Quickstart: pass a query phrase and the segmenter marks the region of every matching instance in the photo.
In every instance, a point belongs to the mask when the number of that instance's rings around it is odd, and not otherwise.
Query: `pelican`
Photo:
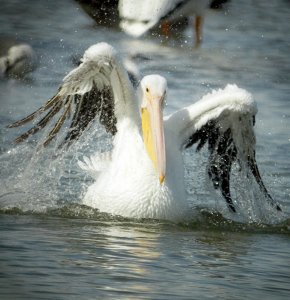
[[[19,44],[11,46],[6,53],[0,57],[0,76],[2,77],[6,76],[9,77],[21,78],[26,74],[34,70],[36,66],[36,57],[35,53],[30,45],[26,44]]]
[[[165,78],[159,75],[150,75],[143,77],[137,89],[133,87],[120,57],[113,47],[105,43],[99,43],[92,46],[85,51],[81,64],[64,77],[63,82],[54,96],[37,110],[23,119],[12,124],[8,127],[17,127],[36,118],[40,119],[32,128],[18,137],[14,142],[21,142],[47,125],[59,111],[60,116],[42,144],[46,147],[60,130],[65,121],[69,122],[70,128],[58,147],[68,147],[83,134],[88,127],[98,119],[108,132],[113,135],[113,147],[112,152],[92,155],[79,163],[81,167],[89,172],[96,179],[84,196],[83,203],[107,213],[135,218],[149,218],[179,221],[188,217],[189,209],[184,180],[184,171],[182,150],[196,144],[199,151],[207,142],[209,152],[208,173],[216,189],[221,191],[230,211],[237,212],[230,191],[230,176],[232,163],[237,161],[247,172],[255,177],[259,187],[271,205],[280,210],[280,206],[273,200],[263,183],[255,159],[255,136],[253,127],[257,108],[252,96],[246,91],[234,85],[230,85],[206,95],[202,99],[163,118],[163,109],[167,95],[167,83]]]
[[[139,37],[161,22],[162,31],[168,36],[170,29],[170,23],[184,17],[195,15],[194,27],[196,36],[196,47],[202,42],[202,27],[205,10],[209,4],[209,0],[162,0],[158,1],[148,0],[142,0],[138,1],[134,0],[120,0],[118,8],[121,21],[120,22],[120,26],[126,33],[135,37]]]

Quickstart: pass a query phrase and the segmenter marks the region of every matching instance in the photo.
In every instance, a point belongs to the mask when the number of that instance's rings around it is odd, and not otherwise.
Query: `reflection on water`
[[[194,38],[190,29],[184,31],[183,42],[171,40],[161,45],[158,36],[135,40],[115,29],[96,26],[74,1],[22,1],[14,0],[1,3],[0,20],[1,34],[29,43],[38,54],[40,67],[23,81],[0,80],[0,251],[0,299],[110,299],[114,298],[123,299],[208,299],[213,297],[223,299],[289,299],[289,231],[290,193],[289,129],[290,125],[289,100],[289,56],[290,6],[288,1],[229,1],[228,11],[208,11],[204,28],[204,43],[200,49],[194,51],[191,46]],[[282,218],[269,214],[268,219],[270,225],[240,222],[225,212],[223,200],[207,190],[205,179],[205,165],[202,153],[200,157],[193,151],[185,154],[187,188],[194,207],[192,220],[187,224],[176,224],[151,220],[132,220],[104,214],[90,208],[79,205],[82,194],[91,181],[77,166],[77,159],[101,146],[103,151],[109,147],[107,137],[98,127],[92,128],[91,139],[99,139],[102,143],[95,144],[88,138],[81,141],[82,147],[73,149],[66,155],[53,159],[53,149],[36,153],[34,141],[17,147],[10,143],[21,130],[7,131],[6,125],[36,109],[56,91],[64,75],[74,67],[74,60],[90,45],[102,41],[109,42],[124,54],[130,53],[134,56],[142,74],[158,73],[168,78],[169,92],[166,113],[190,104],[212,89],[235,83],[251,92],[258,103],[259,111],[256,124],[257,142],[257,158],[265,183],[275,199],[281,203],[285,214]],[[192,176],[197,169],[200,176]]]
[[[11,276],[13,283],[0,287],[0,291],[4,296],[13,285],[20,285],[22,295],[38,299],[42,290],[49,299],[56,295],[62,300],[70,294],[81,298],[84,293],[88,295],[108,298],[113,297],[143,298],[148,293],[162,299],[179,297],[188,298],[215,295],[219,297],[229,297],[236,292],[240,300],[250,294],[250,299],[255,299],[266,292],[275,295],[285,296],[288,290],[287,283],[289,278],[288,267],[285,261],[289,255],[287,248],[289,237],[270,234],[243,233],[222,231],[192,230],[168,224],[155,223],[129,225],[125,223],[100,223],[95,221],[57,218],[37,218],[29,216],[11,217],[1,215],[1,231],[3,236],[1,262],[6,277]],[[279,243],[279,249],[276,249],[275,243]],[[9,259],[12,254],[13,260]]]

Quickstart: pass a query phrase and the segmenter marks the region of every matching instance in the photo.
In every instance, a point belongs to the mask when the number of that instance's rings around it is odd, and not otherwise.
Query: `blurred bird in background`
[[[150,31],[155,31],[167,37],[178,36],[180,31],[182,31],[189,23],[193,23],[193,27],[195,35],[195,46],[200,46],[202,41],[202,30],[206,8],[221,9],[228,0],[162,0],[158,1],[148,0],[107,0],[103,1],[97,0],[76,0],[87,14],[96,21],[98,25],[119,27],[129,35],[137,38],[145,34]]]
[[[31,46],[25,43],[18,43],[8,38],[1,38],[0,41],[1,46],[0,47],[0,78],[8,77],[17,78],[19,79],[24,77],[28,73],[32,72],[36,67],[36,55],[34,51]]]
[[[202,27],[205,11],[209,4],[209,0],[163,0],[159,1],[147,0],[143,1],[123,0],[119,1],[120,26],[125,32],[133,36],[138,37],[142,35],[152,28],[160,25],[161,29],[161,33],[168,37],[170,36],[173,24],[181,19],[190,17],[191,16],[195,16],[194,22],[195,40],[195,45],[199,46],[202,40]]]

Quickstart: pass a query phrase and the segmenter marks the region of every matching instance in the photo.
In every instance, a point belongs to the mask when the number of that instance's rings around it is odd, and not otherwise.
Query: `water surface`
[[[289,50],[290,42],[290,2],[281,0],[270,3],[263,1],[231,1],[226,11],[208,11],[204,28],[204,43],[200,49],[192,49],[193,37],[190,28],[186,30],[181,43],[173,39],[161,45],[158,36],[134,40],[116,29],[96,26],[74,1],[23,1],[15,0],[2,3],[0,15],[1,34],[32,45],[39,57],[39,67],[23,81],[5,80],[0,81],[0,252],[0,297],[4,299],[166,299],[288,299],[290,295],[290,237],[289,233],[290,193],[290,133],[290,112],[289,108],[290,78]],[[89,132],[94,138],[85,138],[68,153],[56,159],[52,159],[53,149],[36,154],[34,141],[16,147],[10,142],[22,129],[8,130],[5,126],[35,109],[55,93],[65,74],[74,67],[73,61],[82,55],[87,46],[101,41],[108,42],[125,54],[141,54],[147,58],[135,60],[142,74],[159,73],[167,78],[169,87],[167,113],[196,101],[207,92],[224,86],[228,83],[235,83],[251,92],[257,102],[259,110],[256,123],[257,145],[257,160],[266,184],[273,196],[283,206],[283,214],[277,214],[260,202],[245,204],[239,216],[233,216],[227,212],[223,199],[209,188],[205,179],[206,152],[198,156],[193,149],[185,154],[186,167],[185,176],[190,202],[193,208],[191,221],[178,224],[157,220],[134,220],[105,214],[81,205],[81,196],[92,180],[77,167],[77,161],[82,155],[108,148],[108,138],[97,125]],[[246,186],[247,193],[254,193],[251,186]],[[99,142],[93,143],[95,136]]]

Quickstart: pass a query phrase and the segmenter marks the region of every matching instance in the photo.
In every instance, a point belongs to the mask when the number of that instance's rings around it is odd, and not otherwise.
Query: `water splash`
[[[49,128],[42,135],[39,142],[29,141],[11,148],[0,155],[0,162],[2,167],[0,171],[0,180],[1,184],[0,199],[0,208],[9,208],[16,207],[24,211],[44,211],[48,208],[55,208],[59,207],[60,203],[79,203],[81,198],[82,193],[86,190],[91,181],[88,175],[83,172],[78,166],[77,162],[84,155],[89,155],[94,151],[99,150],[108,149],[108,137],[100,127],[96,125],[91,127],[88,133],[73,145],[66,151],[58,148],[59,141],[64,137],[61,135],[47,148],[42,148],[42,142]],[[93,142],[97,140],[98,144]]]
[[[236,209],[236,213],[230,212],[220,192],[214,190],[212,182],[209,179],[207,175],[207,166],[208,154],[206,150],[204,150],[199,154],[192,149],[185,152],[184,156],[185,164],[185,174],[187,190],[190,196],[190,200],[193,206],[201,205],[210,211],[214,209],[223,215],[227,219],[240,223],[257,224],[278,224],[284,221],[289,217],[286,213],[276,210],[275,206],[269,202],[269,200],[260,189],[253,175],[246,171],[247,168],[236,163],[232,167],[230,187],[233,203]],[[196,202],[196,198],[198,198],[198,202]]]
[[[41,139],[38,144],[34,142],[27,142],[11,149],[0,155],[1,170],[0,175],[1,188],[0,195],[0,208],[2,212],[12,212],[17,209],[22,213],[26,212],[56,214],[64,217],[68,214],[72,214],[72,217],[84,216],[88,218],[92,216],[97,219],[101,216],[99,212],[72,205],[81,205],[82,197],[93,180],[84,171],[80,169],[77,162],[84,156],[89,156],[96,151],[108,151],[110,143],[108,136],[97,123],[71,147],[66,151],[59,150],[57,146],[63,137],[61,135],[49,148],[41,148]],[[207,155],[206,150],[199,155],[192,150],[185,153],[185,178],[190,202],[193,207],[203,206],[203,212],[196,214],[196,210],[192,212],[193,219],[199,220],[204,211],[208,213],[215,211],[222,215],[222,223],[226,220],[240,224],[281,224],[288,218],[286,214],[274,210],[258,187],[253,177],[248,174],[241,172],[238,165],[233,166],[231,189],[237,213],[230,213],[222,196],[213,191],[212,183],[207,181],[206,167],[207,163]],[[214,221],[212,218],[207,218],[205,223]]]

